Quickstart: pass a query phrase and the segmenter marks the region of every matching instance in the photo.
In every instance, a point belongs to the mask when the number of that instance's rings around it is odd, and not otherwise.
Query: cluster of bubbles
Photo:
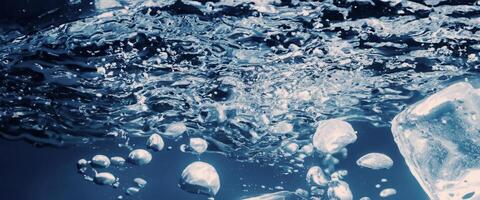
[[[78,172],[83,175],[84,179],[100,185],[109,185],[118,188],[120,185],[120,179],[106,170],[110,167],[115,167],[119,168],[124,167],[127,163],[136,166],[147,165],[152,161],[153,157],[151,151],[156,152],[161,151],[165,148],[165,143],[161,135],[157,134],[151,134],[148,138],[145,144],[147,149],[135,149],[130,152],[126,159],[120,156],[109,157],[104,155],[95,155],[90,160],[80,159],[77,163]],[[198,194],[202,194],[210,196],[214,196],[220,190],[220,178],[215,168],[209,164],[201,161],[196,161],[187,166],[182,173],[179,186],[186,191]],[[205,152],[208,147],[208,143],[203,138],[190,138],[190,143],[187,147],[199,155]],[[162,135],[174,138],[181,136],[186,130],[186,126],[179,122],[170,125],[166,132]],[[132,181],[136,184],[125,189],[125,195],[134,195],[147,185],[147,181],[141,178],[136,178]],[[124,198],[121,194],[118,199]]]
[[[186,0],[144,1],[127,5],[122,1],[100,1],[96,4],[100,11],[89,17],[29,34],[1,29],[0,64],[0,135],[10,139],[26,139],[38,144],[65,145],[78,143],[91,144],[99,140],[128,142],[129,138],[147,136],[146,149],[136,149],[123,157],[96,156],[90,160],[79,160],[79,169],[86,179],[97,183],[115,186],[120,180],[113,174],[102,170],[125,165],[146,165],[153,159],[152,151],[160,151],[166,146],[162,136],[176,138],[189,131],[189,144],[181,145],[181,151],[200,154],[208,150],[221,153],[239,161],[265,163],[277,166],[289,174],[304,170],[304,159],[311,157],[322,160],[322,165],[309,168],[307,179],[312,186],[311,191],[281,192],[268,195],[279,196],[305,196],[305,192],[319,196],[343,199],[353,198],[344,177],[348,172],[334,168],[348,153],[346,146],[355,142],[358,136],[347,120],[364,120],[376,126],[389,126],[389,121],[401,110],[419,97],[429,95],[453,80],[477,75],[479,62],[478,20],[466,17],[479,12],[478,3],[459,3],[443,0],[425,2],[384,0],[310,1],[254,1],[242,0],[198,1]],[[216,174],[213,166],[201,162],[195,163],[184,173],[185,181],[179,184],[187,191],[192,191],[190,184],[202,189],[198,193],[213,195],[217,190],[215,177],[197,175],[197,170],[210,174]],[[359,166],[376,170],[392,168],[393,162],[387,155],[371,152],[356,161]],[[394,190],[385,190],[381,196],[394,195]],[[133,194],[141,188],[133,186],[127,193]]]
[[[2,103],[0,109],[2,136],[13,139],[26,139],[40,144],[65,145],[73,143],[89,143],[98,140],[148,135],[171,128],[173,136],[180,127],[166,127],[174,122],[183,120],[186,126],[199,127],[191,131],[210,141],[217,151],[244,161],[266,160],[266,162],[280,162],[273,158],[283,155],[278,151],[262,151],[268,145],[288,140],[303,144],[306,134],[313,132],[314,124],[321,120],[338,117],[366,120],[377,126],[387,126],[392,117],[413,99],[433,92],[449,80],[466,76],[477,71],[479,46],[475,20],[464,17],[478,11],[478,5],[458,5],[440,1],[427,6],[413,1],[251,1],[244,0],[208,2],[186,0],[148,1],[126,5],[121,1],[97,1],[99,12],[88,18],[67,23],[28,35],[6,29],[0,40],[5,44],[0,47]],[[374,10],[378,12],[369,13],[364,10]]]
[[[301,160],[319,153],[319,158],[323,158],[323,166],[311,166],[306,173],[306,182],[312,187],[308,190],[300,189],[294,192],[283,191],[246,198],[252,200],[256,199],[285,198],[292,195],[301,198],[320,199],[325,196],[330,199],[349,200],[354,199],[348,183],[343,178],[348,175],[348,170],[335,170],[335,166],[340,161],[334,156],[338,155],[346,157],[347,145],[355,142],[357,138],[357,133],[349,123],[340,119],[328,119],[320,122],[310,142],[300,148],[297,143],[291,142],[285,145],[283,153],[286,158],[297,154],[297,160]],[[149,164],[153,158],[152,152],[162,151],[166,145],[162,135],[173,140],[183,136],[188,128],[181,122],[176,122],[169,125],[165,132],[158,134],[151,134],[145,142],[146,149],[135,149],[130,152],[126,159],[120,156],[109,157],[104,155],[95,155],[90,160],[80,159],[77,164],[79,173],[83,175],[84,179],[100,185],[109,185],[117,188],[120,184],[119,178],[106,170],[110,167],[122,167],[127,164],[137,166]],[[202,161],[196,161],[186,166],[180,176],[179,187],[187,192],[214,197],[220,189],[220,177],[214,166]],[[392,158],[384,154],[372,152],[360,157],[357,161],[357,166],[375,170],[392,168],[393,164]],[[200,155],[208,150],[208,142],[202,138],[196,137],[189,137],[189,143],[178,146],[182,152]],[[134,178],[135,186],[125,188],[125,195],[133,195],[141,190],[147,183],[143,178]],[[392,188],[387,188],[380,191],[379,197],[388,197],[396,194],[396,190]],[[288,125],[281,125],[284,127],[276,130],[281,131],[289,130]],[[370,199],[368,197],[362,197],[362,200]],[[381,180],[386,183],[386,178]],[[117,198],[122,199],[122,194]],[[93,172],[91,176],[88,171]]]

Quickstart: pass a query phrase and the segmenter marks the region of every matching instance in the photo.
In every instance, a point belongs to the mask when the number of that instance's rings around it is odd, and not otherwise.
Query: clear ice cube
[[[480,199],[480,93],[480,89],[476,89],[470,83],[461,82],[452,85],[411,106],[396,116],[392,123],[392,131],[396,143],[410,170],[430,198],[443,200],[452,199]]]

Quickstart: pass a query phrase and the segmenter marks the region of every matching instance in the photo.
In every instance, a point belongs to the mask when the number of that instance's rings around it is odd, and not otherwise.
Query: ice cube
[[[459,82],[444,89],[409,107],[395,117],[392,123],[392,131],[395,141],[411,172],[431,199],[460,199],[466,195],[470,196],[473,191],[472,199],[480,199],[480,185],[480,150],[480,96],[480,90],[473,87],[469,82]]]

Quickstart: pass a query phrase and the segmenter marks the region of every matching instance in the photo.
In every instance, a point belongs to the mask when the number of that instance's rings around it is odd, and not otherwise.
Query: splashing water
[[[27,34],[7,28],[0,29],[0,92],[0,134],[7,139],[25,139],[35,143],[59,146],[76,144],[95,145],[95,141],[108,140],[129,148],[129,139],[159,133],[173,143],[176,137],[198,136],[208,141],[208,151],[220,153],[239,161],[277,164],[284,169],[302,168],[303,158],[290,163],[291,155],[307,155],[312,136],[321,121],[334,118],[349,121],[363,121],[379,127],[388,126],[393,117],[408,105],[458,80],[471,79],[478,75],[480,40],[480,7],[477,1],[433,1],[344,0],[338,1],[255,1],[239,0],[197,1],[184,0],[180,1],[148,1],[139,3],[116,1],[96,1],[97,10],[86,17]],[[333,181],[331,196],[349,185],[340,179]],[[336,158],[320,153],[327,163],[335,163]],[[333,175],[334,167],[326,165],[327,173]],[[107,183],[114,184],[109,174]]]

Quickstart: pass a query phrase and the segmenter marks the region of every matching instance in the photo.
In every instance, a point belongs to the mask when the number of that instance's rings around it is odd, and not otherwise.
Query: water
[[[216,167],[222,185],[215,199],[236,199],[283,190],[295,192],[299,188],[312,192],[305,179],[308,168],[317,165],[329,170],[329,174],[341,169],[349,171],[342,181],[347,181],[355,199],[365,196],[378,200],[381,189],[393,188],[398,192],[390,199],[427,199],[425,194],[408,169],[391,136],[390,120],[407,106],[457,81],[476,78],[480,61],[479,15],[480,7],[476,1],[241,1],[198,2],[185,0],[156,2],[96,1],[87,12],[67,18],[54,17],[35,26],[27,23],[19,27],[7,23],[0,28],[0,134],[8,140],[24,140],[30,143],[3,141],[2,149],[19,155],[1,159],[6,165],[3,173],[7,181],[36,195],[18,194],[16,187],[2,184],[2,193],[13,198],[20,195],[26,199],[63,199],[67,198],[114,199],[119,195],[134,199],[154,199],[160,195],[170,199],[207,198],[182,191],[177,185],[182,171],[188,164],[200,160]],[[97,186],[75,173],[75,165],[80,158],[88,159],[98,154],[127,157],[131,150],[145,147],[148,137],[155,133],[162,134],[165,147],[161,152],[152,152],[152,161],[148,165],[106,169],[121,178],[119,188]],[[303,153],[297,150],[309,144],[320,121],[335,118],[349,122],[357,133],[357,140],[332,157],[316,152],[304,158],[296,159]],[[393,159],[394,165],[389,169],[375,170],[357,167],[356,162],[361,156],[373,152],[384,153]],[[189,143],[189,138],[204,138],[208,143],[208,150],[201,155],[180,152],[180,145]],[[52,188],[63,188],[61,182],[72,184],[61,194],[49,194],[35,188],[34,180],[48,179]],[[21,170],[14,167],[17,163],[34,164],[40,173],[32,171],[21,175],[22,179],[32,180],[32,187],[20,185],[18,178],[8,172],[20,174]],[[131,181],[141,175],[149,183],[136,194],[127,197],[124,191],[131,186]],[[38,157],[48,160],[50,164],[35,162]],[[381,183],[381,178],[387,178],[389,182]]]

